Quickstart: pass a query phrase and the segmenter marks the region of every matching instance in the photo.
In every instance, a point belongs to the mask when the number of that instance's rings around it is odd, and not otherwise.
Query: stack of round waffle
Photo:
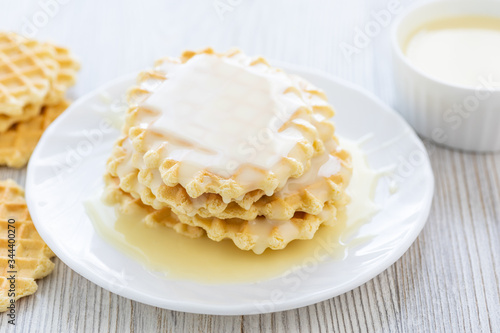
[[[67,89],[74,84],[76,75],[79,65],[67,49],[50,44],[27,39],[13,33],[0,33],[0,165],[7,165],[13,167],[21,167],[26,164],[41,135],[50,122],[66,108],[68,104],[64,97]]]
[[[118,204],[124,212],[132,205],[139,205],[148,211],[145,222],[163,224],[191,237],[207,236],[217,242],[228,237],[241,249],[262,253],[266,248],[282,249],[293,239],[311,239],[321,224],[335,223],[339,211],[347,204],[348,198],[345,192],[351,173],[349,154],[340,148],[330,121],[333,111],[324,94],[305,80],[269,66],[263,58],[250,58],[237,50],[219,54],[207,49],[199,52],[184,52],[179,59],[167,58],[158,61],[153,71],[140,73],[137,86],[129,91],[129,108],[122,136],[115,144],[107,166],[106,182],[107,186],[106,197],[108,201]]]

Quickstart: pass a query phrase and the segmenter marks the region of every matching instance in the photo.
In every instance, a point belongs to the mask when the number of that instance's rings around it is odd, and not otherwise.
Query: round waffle
[[[333,135],[334,127],[329,120],[333,115],[333,109],[325,101],[323,93],[316,89],[309,89],[302,81],[268,65],[263,58],[250,58],[235,50],[220,55],[207,48],[200,52],[185,52],[180,59],[165,58],[159,61],[153,71],[141,73],[138,79],[138,86],[129,92],[129,108],[123,132],[130,137],[135,157],[144,161],[139,170],[156,169],[160,172],[163,183],[171,187],[182,185],[190,197],[196,198],[206,193],[219,194],[225,203],[240,199],[248,193],[271,195],[285,185],[288,179],[299,177],[309,169],[311,158],[325,152],[323,141]],[[159,110],[154,106],[165,101],[174,105]],[[265,144],[252,142],[267,132]],[[214,108],[205,110],[204,103]],[[191,94],[183,97],[182,92]],[[222,89],[214,88],[218,84]]]
[[[41,105],[51,89],[52,84],[56,79],[60,67],[55,59],[56,54],[55,50],[52,46],[22,37],[14,33],[8,33],[2,32],[0,35],[0,114],[9,115],[22,115],[26,106],[31,104],[36,105]]]
[[[282,189],[271,196],[262,195],[262,192],[254,192],[246,194],[242,199],[226,203],[219,194],[203,194],[197,198],[191,198],[182,185],[170,186],[163,184],[159,171],[154,169],[139,169],[133,166],[130,140],[125,136],[115,143],[112,155],[108,162],[108,172],[120,180],[119,186],[134,197],[139,198],[146,204],[157,209],[172,208],[181,214],[191,216],[197,215],[204,218],[216,217],[222,219],[238,218],[247,220],[251,220],[261,216],[275,220],[286,220],[292,218],[296,212],[303,212],[311,214],[318,214],[323,210],[325,203],[337,201],[342,195],[351,174],[350,157],[348,153],[340,149],[334,137],[324,143],[329,151],[312,159],[310,168],[301,177],[290,179]]]
[[[36,279],[43,278],[52,272],[55,264],[49,259],[54,257],[54,253],[48,247],[38,234],[30,217],[24,197],[24,191],[12,180],[0,181],[0,305],[0,312],[6,311],[11,301],[33,294],[37,289]],[[14,252],[9,252],[11,239],[14,239]],[[15,296],[9,296],[10,289],[15,290]],[[11,288],[11,284],[15,284],[15,288]]]
[[[26,107],[30,105],[47,105],[58,104],[63,97],[66,90],[74,84],[79,65],[69,50],[49,43],[43,43],[28,39],[11,32],[0,32],[0,114],[7,115],[20,115],[24,113]]]
[[[40,138],[45,130],[69,105],[69,101],[63,100],[58,104],[50,106],[43,107],[41,112],[28,120],[20,122],[11,127],[5,132],[0,134],[0,165],[6,165],[10,167],[20,168],[26,165]]]
[[[49,43],[43,43],[25,38],[13,33],[0,33],[0,133],[6,132],[14,124],[32,119],[39,115],[45,106],[56,106],[63,101],[66,90],[75,83],[76,74],[80,66],[69,50]]]
[[[107,164],[106,184],[108,201],[119,206],[124,213],[131,207],[138,207],[145,210],[144,222],[165,225],[191,237],[199,237],[205,233],[211,239],[217,241],[229,238],[241,249],[261,253],[266,249],[282,249],[294,239],[311,239],[321,224],[335,223],[339,210],[343,210],[349,199],[345,191],[351,176],[350,155],[339,147],[332,122],[333,110],[323,93],[301,78],[289,75],[268,65],[262,58],[250,58],[235,50],[220,54],[207,49],[200,52],[186,52],[178,59],[166,58],[159,61],[154,70],[139,75],[138,86],[129,91],[129,107],[121,139],[116,141]],[[240,147],[234,144],[274,117],[280,105],[287,107],[286,118],[263,150],[273,163],[266,166],[244,158],[232,174],[212,167],[228,156],[238,160],[234,153]],[[286,150],[281,149],[287,142],[292,144]],[[259,125],[251,124],[252,116]]]
[[[119,188],[119,179],[106,173],[105,178],[106,185],[105,200],[111,204],[117,204],[121,212],[126,212],[130,209],[146,208],[146,214],[142,222],[147,223],[162,224],[173,229],[178,232],[194,238],[203,236],[203,231],[211,240],[220,241],[227,238],[232,240],[237,247],[243,250],[251,250],[260,255],[268,248],[278,250],[285,248],[291,241],[299,239],[311,239],[322,224],[331,225],[337,222],[337,218],[349,199],[345,193],[335,202],[326,204],[321,212],[316,215],[300,212],[296,213],[290,220],[281,221],[268,219],[260,217],[252,220],[232,219],[204,218],[197,215],[189,216],[181,214],[170,208],[165,208],[158,210],[146,205],[139,199],[135,199],[128,193]]]

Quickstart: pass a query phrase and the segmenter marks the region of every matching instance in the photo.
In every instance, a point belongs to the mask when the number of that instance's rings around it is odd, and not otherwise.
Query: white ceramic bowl
[[[402,46],[416,29],[428,22],[443,18],[470,15],[479,15],[500,17],[500,2],[481,0],[477,1],[467,0],[444,0],[424,3],[409,9],[398,18],[393,27],[392,34],[392,42],[394,69],[396,84],[396,108],[416,130],[420,134],[440,144],[450,147],[469,151],[484,152],[500,151],[500,90],[488,89],[487,85],[475,88],[460,85],[442,81],[427,74],[415,67],[403,53]]]

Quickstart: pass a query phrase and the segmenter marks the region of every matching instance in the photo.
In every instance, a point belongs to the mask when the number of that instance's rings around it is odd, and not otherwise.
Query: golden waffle
[[[317,176],[318,170],[323,164],[315,164],[315,159],[321,159],[325,163],[325,156],[315,157],[311,167],[303,176],[290,180],[285,187],[271,196],[258,195],[254,193],[247,194],[240,200],[235,200],[229,203],[225,203],[219,194],[204,194],[194,200],[181,185],[171,187],[164,184],[158,171],[150,169],[139,170],[133,167],[129,168],[131,155],[123,144],[128,139],[124,137],[116,142],[108,167],[108,172],[120,179],[120,188],[135,198],[140,198],[144,203],[157,209],[168,207],[174,209],[181,214],[191,216],[198,215],[204,218],[216,217],[222,219],[236,218],[250,220],[262,216],[275,220],[287,220],[292,218],[297,211],[303,212],[315,215],[322,211],[325,203],[334,201],[341,197],[351,175],[350,157],[348,153],[338,149],[337,143],[333,138],[327,143],[331,150],[331,155],[327,158],[337,158],[340,165],[339,171],[328,177]]]
[[[158,224],[172,228],[177,232],[192,238],[196,238],[201,237],[204,233],[203,229],[197,227],[193,227],[180,223],[176,215],[169,209],[162,210],[163,219],[158,219],[158,211],[151,207],[145,204],[139,199],[135,199],[129,194],[121,190],[118,185],[119,181],[117,178],[106,174],[104,177],[106,185],[104,195],[104,201],[109,204],[118,206],[120,212],[126,214],[131,214],[138,209],[146,210],[146,215],[143,221],[138,221],[149,225]]]
[[[42,110],[42,106],[39,104],[35,105],[33,104],[29,104],[24,108],[24,112],[18,115],[8,115],[0,114],[0,136],[2,136],[4,132],[8,131],[13,125],[20,122],[27,121],[39,115]]]
[[[67,89],[75,83],[77,71],[80,65],[67,49],[48,43],[41,43],[21,37],[12,33],[0,33],[0,81],[0,133],[7,131],[14,124],[31,119],[39,115],[45,105],[57,105],[63,100]]]
[[[157,62],[155,70],[140,74],[138,78],[139,86],[130,91],[128,97],[130,106],[123,132],[131,138],[136,159],[143,159],[145,166],[150,169],[158,169],[166,186],[174,187],[180,183],[185,188],[188,195],[194,198],[206,193],[212,193],[219,194],[226,203],[239,198],[250,192],[252,196],[270,195],[283,186],[287,179],[301,176],[308,169],[311,158],[326,151],[322,141],[332,137],[334,130],[333,124],[328,120],[334,115],[332,107],[326,103],[324,94],[316,89],[306,90],[307,87],[299,82],[285,90],[287,94],[292,92],[303,104],[280,129],[280,131],[293,128],[301,134],[293,150],[270,170],[264,170],[248,165],[243,165],[230,176],[224,177],[204,169],[193,177],[188,179],[182,184],[179,175],[179,170],[182,163],[165,155],[164,149],[169,143],[169,139],[164,136],[160,138],[165,144],[152,148],[148,142],[158,139],[158,134],[139,125],[148,122],[153,122],[158,113],[140,106],[141,102],[150,96],[155,87],[165,80],[168,74],[163,68],[184,63],[197,54],[207,54],[219,57],[237,58],[243,56],[239,51],[233,50],[223,54],[216,54],[210,48],[199,52],[185,52],[180,59],[165,58]],[[237,177],[246,171],[261,175],[262,181],[251,185],[255,188],[250,189],[237,181]],[[248,62],[248,66],[264,66],[265,70],[271,73],[283,73],[271,67],[261,57]]]
[[[5,165],[18,168],[23,167],[28,161],[33,151],[46,128],[69,106],[69,102],[64,100],[57,105],[53,106],[45,106],[40,114],[29,120],[16,124],[5,132],[0,134],[0,165]]]
[[[0,114],[9,115],[20,115],[24,112],[26,105],[39,105],[43,103],[52,86],[57,76],[59,69],[59,65],[55,59],[56,55],[56,51],[50,44],[43,44],[33,40],[30,40],[13,33],[0,33]]]
[[[200,229],[204,230],[207,236],[214,241],[220,241],[227,238],[231,239],[237,247],[243,250],[251,250],[258,254],[262,253],[267,248],[278,250],[285,248],[294,239],[311,239],[321,224],[330,225],[335,224],[339,212],[343,210],[349,199],[345,193],[337,201],[326,204],[320,214],[316,215],[300,212],[296,213],[294,217],[288,221],[277,221],[260,218],[250,221],[239,219],[233,219],[203,218],[199,216],[189,216],[181,214],[169,208],[165,208],[158,210],[148,207],[148,215],[144,218],[147,223],[163,224],[185,234],[187,226],[192,227],[187,234],[192,237],[201,237]],[[146,206],[139,200],[134,198],[119,187],[119,179],[106,173],[105,177],[106,189],[106,202],[119,204],[120,209],[126,212],[128,206],[131,202],[142,207]]]
[[[60,101],[64,99],[65,94],[68,88],[74,85],[76,81],[76,75],[80,67],[79,63],[68,49],[54,45],[50,45],[55,49],[55,59],[59,65],[59,70],[55,81],[44,102],[47,105],[57,105]]]
[[[42,278],[50,274],[54,267],[54,263],[50,259],[55,255],[42,240],[36,230],[29,214],[24,197],[24,191],[12,180],[0,181],[0,272],[0,311],[6,311],[12,299],[16,300],[20,298],[34,293],[37,289],[36,279]],[[9,255],[9,230],[15,230],[15,252],[14,257],[15,263],[11,262],[12,258]],[[15,291],[15,297],[9,296],[12,281],[7,279],[13,275],[15,276]],[[9,223],[9,219],[14,219],[16,223]],[[8,226],[13,225],[15,229]]]

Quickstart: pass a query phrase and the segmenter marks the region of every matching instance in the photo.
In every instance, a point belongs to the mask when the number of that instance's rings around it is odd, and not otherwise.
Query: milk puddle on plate
[[[373,201],[375,190],[381,173],[370,169],[359,143],[341,139],[341,146],[351,153],[353,164],[353,174],[348,190],[351,200],[343,217],[333,226],[321,226],[312,240],[294,240],[285,249],[275,251],[268,249],[261,255],[238,249],[231,240],[216,242],[205,236],[195,239],[180,235],[170,228],[159,226],[150,227],[138,222],[143,219],[141,213],[130,215],[118,214],[114,207],[105,205],[101,200],[102,191],[84,203],[86,211],[99,235],[109,243],[144,265],[149,270],[162,273],[166,278],[191,280],[204,283],[231,283],[254,282],[280,276],[303,265],[328,260],[340,260],[344,258],[349,248],[367,240],[368,239],[350,239],[360,226],[369,221],[379,209]]]

